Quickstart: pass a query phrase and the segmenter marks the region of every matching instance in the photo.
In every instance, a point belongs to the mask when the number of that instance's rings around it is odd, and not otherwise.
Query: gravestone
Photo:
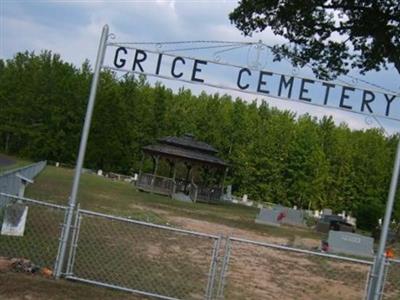
[[[303,210],[287,209],[284,211],[283,212],[285,213],[285,217],[283,218],[281,222],[285,224],[297,226],[304,226],[305,224],[305,213]]]
[[[332,215],[332,209],[325,208],[325,210],[324,208],[322,214],[325,215]]]
[[[348,232],[336,231],[330,230],[328,238],[328,252],[358,256],[367,257],[373,257],[374,253],[373,251],[374,239],[370,237]]]
[[[289,208],[279,205],[275,205],[271,208],[262,208],[259,214],[256,219],[256,223],[278,226],[281,224],[284,224],[296,226],[306,226],[305,217],[306,212],[302,210],[297,210]]]
[[[232,185],[228,185],[226,191],[226,195],[229,200],[231,200],[232,196]]]
[[[280,226],[280,224],[278,220],[279,215],[281,212],[277,210],[273,210],[266,208],[262,208],[257,216],[255,221],[257,224],[261,224],[273,226]]]

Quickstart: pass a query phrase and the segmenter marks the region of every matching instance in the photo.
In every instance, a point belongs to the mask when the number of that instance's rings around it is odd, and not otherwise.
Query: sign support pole
[[[383,281],[386,258],[385,255],[385,251],[387,239],[391,218],[395,197],[398,183],[400,166],[400,140],[399,140],[394,164],[392,178],[386,206],[386,210],[382,228],[381,233],[378,251],[376,257],[375,263],[373,267],[372,278],[371,278],[369,291],[368,300],[377,300],[381,299],[383,287],[382,285]]]
[[[75,173],[73,183],[71,194],[68,205],[68,210],[66,220],[63,226],[60,242],[61,243],[59,253],[58,252],[55,268],[55,276],[57,279],[61,276],[64,263],[68,240],[72,222],[73,215],[76,204],[79,185],[86,149],[94,106],[101,69],[103,64],[107,43],[109,33],[109,29],[108,25],[104,25],[102,31],[94,71],[86,113],[83,130],[82,132],[78,157],[75,169]]]

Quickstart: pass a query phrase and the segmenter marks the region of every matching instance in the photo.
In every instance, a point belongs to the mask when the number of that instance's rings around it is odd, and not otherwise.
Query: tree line
[[[202,93],[194,96],[189,89],[182,88],[175,92],[160,83],[152,85],[144,77],[118,74],[104,70],[101,77],[84,167],[130,174],[139,170],[141,158],[141,147],[154,142],[157,138],[170,135],[178,136],[190,132],[198,139],[211,144],[220,151],[219,155],[230,164],[226,184],[232,184],[234,194],[248,194],[254,200],[280,203],[284,205],[315,209],[330,207],[336,212],[351,211],[358,219],[358,225],[362,228],[372,228],[383,215],[398,136],[387,136],[379,129],[352,130],[345,124],[335,125],[331,117],[316,118],[306,115],[297,116],[292,112],[269,107],[266,102],[249,102],[226,95]],[[25,52],[16,54],[12,59],[0,60],[0,151],[35,160],[44,159],[75,164],[92,75],[90,64],[87,60],[79,68],[62,60],[60,56],[44,50],[39,54]],[[395,218],[400,217],[400,204],[395,207]]]

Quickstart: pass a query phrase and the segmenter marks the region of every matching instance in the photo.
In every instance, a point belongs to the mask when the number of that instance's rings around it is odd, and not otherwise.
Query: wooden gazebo
[[[139,190],[168,195],[175,198],[184,197],[192,201],[215,202],[220,200],[223,194],[225,175],[227,167],[227,163],[215,155],[219,152],[209,144],[196,140],[192,134],[186,134],[180,137],[169,136],[158,139],[156,144],[146,146],[142,148],[143,152],[142,164],[136,184]],[[153,168],[151,173],[143,173],[143,161],[147,158],[151,158],[153,163]],[[168,163],[169,175],[161,177],[159,167],[161,159]],[[181,170],[185,169],[184,176],[179,176],[177,169]],[[210,183],[210,178],[214,178],[214,182]],[[202,181],[199,174],[204,176]]]

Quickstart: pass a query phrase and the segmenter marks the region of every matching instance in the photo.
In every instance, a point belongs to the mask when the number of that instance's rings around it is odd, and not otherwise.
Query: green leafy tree
[[[352,68],[356,67],[362,72],[373,70],[378,70],[390,63],[400,72],[400,15],[399,4],[397,0],[380,1],[344,0],[319,1],[309,0],[241,0],[238,5],[229,16],[231,21],[246,35],[250,35],[254,32],[271,29],[274,34],[284,37],[289,43],[274,46],[275,59],[290,58],[293,64],[303,66],[308,63],[312,65],[315,73],[320,77],[327,78],[346,73]]]

